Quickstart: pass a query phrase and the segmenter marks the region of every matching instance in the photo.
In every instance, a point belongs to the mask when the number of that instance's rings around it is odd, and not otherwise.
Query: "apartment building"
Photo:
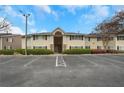
[[[103,45],[102,41],[99,35],[91,34],[85,35],[87,34],[76,33],[66,32],[60,28],[57,28],[51,32],[40,33],[30,34],[28,35],[27,42],[27,46],[29,49],[44,48],[53,50],[54,52],[58,52],[60,53],[66,49],[79,48],[83,48],[98,49],[102,49],[104,48]],[[119,50],[124,50],[124,32],[123,30],[120,34],[120,32],[115,34],[112,34],[112,36],[111,40],[108,45],[109,50],[110,49]],[[22,48],[25,49],[25,36],[22,36]]]
[[[5,49],[16,49],[21,48],[21,35],[19,35],[8,33],[1,33],[0,36],[0,50]]]

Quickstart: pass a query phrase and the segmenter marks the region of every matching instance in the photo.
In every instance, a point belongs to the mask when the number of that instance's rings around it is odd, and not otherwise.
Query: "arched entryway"
[[[63,40],[62,33],[59,31],[57,31],[54,36],[54,52],[59,53],[63,52],[62,51],[62,44]]]

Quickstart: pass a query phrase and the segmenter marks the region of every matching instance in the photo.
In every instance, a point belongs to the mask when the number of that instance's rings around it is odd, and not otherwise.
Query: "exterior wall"
[[[103,48],[104,50],[103,43],[102,41],[97,41],[97,38],[90,38],[90,40],[89,42],[87,36],[85,39],[85,46],[90,46],[90,49],[97,49],[97,46],[100,46],[102,50]],[[116,37],[113,37],[115,38],[111,41],[109,41],[108,47],[109,45],[110,49],[116,49]]]
[[[89,42],[87,37],[83,37],[83,40],[70,40],[70,36],[63,35],[63,47],[62,45],[63,49],[61,50],[70,49],[70,46],[83,46],[84,49],[86,46],[90,46],[90,49],[97,49],[97,46],[100,46],[102,50],[103,49],[104,49],[102,41],[97,41],[97,38],[90,38],[90,40]],[[47,49],[50,49],[54,51],[54,43],[53,45],[54,40],[54,36],[50,35],[52,36],[47,36],[47,40],[42,40],[40,37],[42,36],[39,36],[39,39],[37,40],[33,40],[33,37],[28,38],[27,43],[28,48],[34,49],[33,48],[33,46],[47,46]],[[110,49],[114,49],[117,50],[117,46],[120,45],[122,45],[123,47],[124,41],[117,41],[116,37],[114,37],[114,40],[110,41],[108,45],[110,48]],[[22,48],[25,49],[25,38],[22,38]]]
[[[117,36],[116,39],[116,43],[115,41],[116,51],[118,46],[121,47],[119,50],[124,50],[124,40],[117,40]],[[124,36],[124,34],[120,34],[122,35],[118,35],[120,36]]]
[[[101,42],[97,42],[97,38],[90,38],[90,40],[89,42],[87,37],[85,37],[85,46],[90,46],[90,49],[97,49],[97,47],[98,43],[101,47]]]
[[[2,43],[1,41],[2,45],[2,48],[0,49],[4,49],[4,47],[12,46],[11,47],[13,48],[11,49],[16,49],[21,48],[21,35],[17,35],[15,36],[10,36],[2,37]],[[8,38],[12,38],[12,42],[8,42],[7,39]]]
[[[29,37],[27,41],[27,47],[31,49],[33,49],[34,46],[38,47],[39,45],[39,47],[42,46],[47,46],[47,49],[52,49],[50,50],[54,51],[54,36],[57,31],[61,32],[63,37],[63,41],[62,50],[63,51],[67,49],[70,49],[70,45],[72,47],[82,47],[80,48],[84,47],[82,48],[90,47],[90,49],[97,49],[99,46],[102,50],[103,48],[104,50],[103,43],[102,41],[97,41],[97,37],[90,37],[90,41],[88,41],[89,37],[85,36],[83,36],[83,40],[70,40],[70,36],[71,34],[67,34],[65,33],[60,29],[58,29],[54,30],[51,34],[52,35],[48,34],[47,36],[47,40],[43,39],[42,40],[42,35],[39,35],[38,38],[39,39],[33,40],[33,36]],[[117,50],[117,46],[121,46],[124,47],[124,40],[121,40],[117,41],[117,37],[115,35],[113,39],[113,40],[109,42],[108,47],[111,49]],[[22,41],[22,48],[25,49],[25,39],[23,36],[21,43]],[[75,35],[75,34],[73,34],[71,35]],[[77,33],[76,36],[77,35],[78,35]]]
[[[43,36],[38,36],[38,39],[37,40],[33,40],[33,37],[28,38],[27,41],[27,47],[31,49],[33,49],[33,46],[47,46],[47,49],[51,49],[51,45],[53,45],[53,36],[47,36],[47,40],[43,40],[42,37]],[[22,48],[25,49],[25,38],[22,38]]]
[[[70,40],[70,36],[63,36],[63,46],[64,44],[63,50],[68,49],[70,49],[70,46],[83,46],[84,49],[85,45],[85,38],[83,36],[83,40]]]
[[[31,38],[27,38],[27,48],[30,48],[28,49],[32,48],[32,45]],[[25,49],[25,38],[23,36],[21,41],[22,45],[22,49]]]

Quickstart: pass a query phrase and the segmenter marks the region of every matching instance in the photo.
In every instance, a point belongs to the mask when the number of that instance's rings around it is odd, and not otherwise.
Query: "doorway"
[[[55,33],[54,38],[54,52],[59,53],[63,52],[62,51],[62,47],[63,43],[62,44],[63,40],[62,33],[58,31],[58,32]]]

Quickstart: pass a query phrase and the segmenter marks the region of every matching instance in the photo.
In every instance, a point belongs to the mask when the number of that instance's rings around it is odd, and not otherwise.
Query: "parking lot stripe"
[[[110,64],[115,67],[120,69],[122,68],[114,63],[118,63],[117,62],[113,62],[113,61],[105,57],[101,56],[98,57],[102,59],[103,60],[107,60],[105,62]],[[114,61],[115,61],[115,60],[114,59]]]
[[[38,57],[30,61],[26,64],[23,66],[26,67],[36,61],[40,59],[40,57]]]
[[[0,63],[0,64],[4,65],[3,64],[11,63],[9,62],[14,62],[15,58],[10,60],[9,60],[2,63]]]
[[[56,68],[58,65],[58,56],[56,56]]]
[[[67,66],[65,61],[62,55],[61,57],[65,68]]]
[[[117,60],[114,59],[113,61],[113,59],[102,56],[104,58],[115,63],[117,63],[124,64],[124,62]]]
[[[63,56],[57,56],[56,59],[56,67],[62,66],[66,67],[66,63],[63,58]]]
[[[79,58],[87,60],[88,62],[96,66],[98,66],[98,64],[93,61],[92,61],[85,57],[85,59],[83,56],[83,58],[80,56],[78,56]]]

